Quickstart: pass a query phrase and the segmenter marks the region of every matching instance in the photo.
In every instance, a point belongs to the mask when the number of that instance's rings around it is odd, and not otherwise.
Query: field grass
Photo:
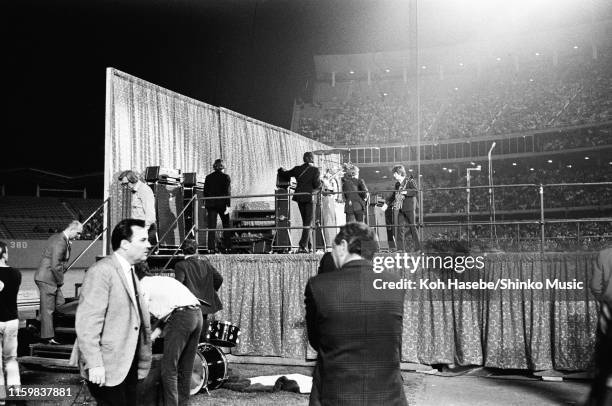
[[[307,405],[309,401],[309,394],[298,394],[284,391],[274,392],[240,392],[227,389],[222,387],[208,393],[203,392],[191,397],[190,405],[240,406],[261,405],[275,405],[290,406]],[[81,385],[79,374],[45,370],[34,370],[22,369],[22,385],[43,385],[69,386],[73,388],[73,395],[70,399],[39,401],[30,400],[24,403],[28,405],[47,406],[93,404],[93,400],[89,395],[87,389]],[[298,373],[311,376],[313,367],[230,363],[230,376],[244,378],[267,375],[277,375]],[[420,389],[423,378],[422,374],[403,372],[404,382],[404,388],[409,404],[415,404],[415,397]]]

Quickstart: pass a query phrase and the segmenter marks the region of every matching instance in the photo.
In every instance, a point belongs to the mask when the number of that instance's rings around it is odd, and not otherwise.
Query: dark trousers
[[[138,347],[137,349],[129,371],[123,382],[115,386],[100,386],[87,381],[88,388],[92,396],[96,399],[98,406],[132,406],[137,405],[138,401],[137,391],[138,375]]]
[[[307,202],[297,202],[300,213],[302,219],[302,223],[303,227],[311,227],[313,222],[314,210],[314,206],[311,200]],[[310,228],[306,228],[302,230],[302,235],[299,242],[299,247],[303,249],[311,249],[310,236]]]
[[[387,235],[387,239],[390,249],[396,249],[395,238],[396,233],[394,227],[386,227]],[[394,211],[392,207],[389,207],[385,212],[385,223],[387,226],[394,225],[396,220],[394,217]]]
[[[612,324],[608,323],[607,328],[607,333],[603,333],[599,325],[597,331],[595,351],[595,360],[596,374],[593,380],[590,393],[584,406],[602,406],[609,405],[612,400],[612,396],[607,386],[608,378],[612,372]]]
[[[161,363],[161,375],[165,406],[176,405],[188,405],[192,371],[202,327],[202,314],[199,308],[176,309],[169,318],[164,328],[165,333],[164,340],[164,353]]]
[[[217,221],[217,216],[221,217],[223,228],[230,228],[230,218],[229,214],[224,214],[225,208],[221,208],[207,207],[207,227],[210,229],[216,229]],[[216,231],[208,231],[208,251],[217,251],[216,240]],[[227,249],[231,249],[231,232],[227,231],[223,231],[223,235],[222,248]]]
[[[156,224],[152,223],[149,228],[148,232],[148,236],[149,244],[150,242],[152,248],[156,246],[158,242],[157,229]]]
[[[362,211],[360,212],[358,212],[346,213],[346,223],[355,222],[363,222],[364,218],[364,212]]]
[[[406,212],[401,210],[398,213],[398,221],[397,223],[399,227],[396,228],[396,232],[397,236],[396,241],[396,249],[401,250],[407,251],[406,241],[407,231],[409,230],[411,234],[414,245],[414,250],[420,250],[421,246],[415,224],[415,213],[414,209]]]

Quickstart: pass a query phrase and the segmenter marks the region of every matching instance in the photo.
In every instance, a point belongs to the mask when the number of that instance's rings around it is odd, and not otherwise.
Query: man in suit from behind
[[[83,225],[78,221],[72,221],[62,232],[51,235],[47,241],[43,251],[40,264],[35,274],[34,279],[40,294],[40,311],[41,333],[41,340],[50,344],[61,344],[53,338],[55,335],[53,321],[53,314],[56,308],[64,303],[64,299],[61,290],[61,288],[64,283],[64,275],[70,255],[71,241],[78,237],[83,231]]]
[[[231,232],[227,231],[223,231],[223,239],[221,247],[217,247],[216,240],[216,235],[217,215],[221,220],[223,228],[230,228],[230,206],[231,184],[231,179],[229,175],[224,173],[225,167],[223,160],[218,159],[214,161],[213,167],[214,171],[205,177],[203,194],[206,199],[205,204],[207,212],[207,227],[212,230],[208,232],[208,250],[213,253],[218,252],[228,252],[232,249]],[[209,197],[221,197],[215,199]]]
[[[612,400],[612,389],[608,386],[608,382],[612,374],[612,247],[607,247],[601,251],[594,263],[593,271],[590,283],[590,289],[592,294],[599,303],[600,311],[596,335],[596,340],[594,357],[595,369],[595,376],[592,383],[590,393],[585,405],[588,406],[602,406],[611,404]]]
[[[81,290],[75,324],[81,373],[87,380],[89,390],[99,405],[137,405],[137,380],[146,378],[151,365],[150,317],[146,303],[142,298],[140,285],[134,273],[134,265],[145,260],[151,246],[149,242],[144,220],[126,219],[118,223],[112,232],[111,239],[113,253],[97,262],[88,269]]]
[[[338,270],[317,275],[309,279],[305,292],[306,315],[308,338],[311,345],[318,353],[317,363],[313,372],[313,384],[309,405],[336,405],[340,404],[379,405],[407,405],[400,368],[401,343],[404,300],[404,291],[396,289],[375,289],[384,282],[399,282],[400,278],[390,272],[374,273],[371,261],[377,246],[373,231],[364,223],[350,223],[341,227],[334,241],[332,255]]]
[[[302,220],[302,227],[311,227],[313,222],[314,212],[313,195],[313,191],[321,186],[320,169],[314,166],[314,154],[311,152],[306,152],[303,156],[304,164],[295,167],[286,172],[283,168],[278,168],[278,172],[287,177],[295,177],[297,184],[293,200],[297,202]],[[311,245],[310,240],[310,228],[304,228],[299,243],[299,253],[305,253],[309,252]]]
[[[197,252],[197,242],[192,239],[188,239],[184,242],[182,250],[185,255],[185,259],[176,263],[175,268],[175,279],[184,284],[194,296],[205,302],[201,304],[203,318],[202,339],[206,335],[208,327],[207,322],[207,318],[209,314],[213,314],[222,309],[223,307],[217,292],[220,288],[223,282],[223,277],[209,261],[204,257],[200,257]]]

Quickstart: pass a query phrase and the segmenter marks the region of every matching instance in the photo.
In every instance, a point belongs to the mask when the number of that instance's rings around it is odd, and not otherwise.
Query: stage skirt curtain
[[[563,282],[576,280],[584,283],[584,289],[571,291],[558,289],[455,290],[447,289],[433,291],[423,290],[407,291],[405,310],[402,356],[404,361],[428,364],[484,365],[488,367],[539,370],[553,369],[562,370],[586,370],[591,363],[597,319],[596,305],[587,291],[594,257],[592,253],[560,254],[529,254],[487,255],[484,270],[461,273],[437,269],[419,270],[413,275],[404,269],[395,271],[411,280],[425,278],[430,280],[456,278],[463,281],[495,281],[499,279],[539,282],[546,284],[546,280]]]
[[[160,166],[166,168],[179,169],[183,172],[197,172],[200,181],[204,179],[204,175],[211,171],[213,161],[220,156],[219,129],[219,117],[218,108],[184,96],[114,69],[108,69],[107,85],[109,93],[107,99],[107,114],[105,180],[111,200],[112,216],[110,230],[121,216],[120,209],[121,193],[116,177],[123,170],[132,169],[142,173],[149,166]]]
[[[239,344],[231,350],[233,355],[275,356],[300,359],[305,359],[308,346],[305,325],[304,290],[309,277],[316,274],[319,258],[315,256],[295,255],[245,255],[209,256],[210,261],[220,272],[224,279],[220,294],[220,298],[224,306],[223,310],[214,315],[216,319],[229,321],[240,326],[241,335]]]
[[[545,282],[551,280],[584,282],[583,290],[540,289],[476,290],[439,289],[435,290],[407,290],[406,295],[402,345],[402,361],[426,364],[484,365],[488,367],[539,370],[551,369],[572,371],[585,370],[592,364],[598,308],[587,289],[596,256],[592,253],[546,254],[490,254],[485,257],[485,269],[460,273],[450,270],[421,268],[412,273],[405,269],[392,269],[401,277],[411,280],[427,279],[431,280],[494,281],[499,280]],[[232,354],[285,357],[305,359],[308,349],[304,320],[303,293],[309,276],[315,275],[320,255],[241,255],[237,256],[210,256],[211,261],[226,278],[220,293],[225,307],[216,317],[241,325],[241,343],[232,350]]]

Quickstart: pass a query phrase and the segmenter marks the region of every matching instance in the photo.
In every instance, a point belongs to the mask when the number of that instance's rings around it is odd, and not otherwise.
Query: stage
[[[596,303],[588,292],[588,285],[596,253],[587,252],[546,254],[522,253],[473,253],[473,257],[482,256],[483,268],[459,273],[453,270],[437,268],[398,269],[395,263],[391,270],[415,285],[406,291],[402,352],[402,362],[430,364],[480,365],[488,367],[512,369],[580,371],[590,367],[594,346],[597,317]],[[240,344],[232,350],[232,355],[265,356],[304,360],[316,357],[316,353],[308,346],[304,318],[304,289],[309,277],[316,274],[321,254],[273,255],[213,255],[207,257],[225,278],[219,294],[225,308],[215,315],[217,319],[230,321],[241,326]],[[461,289],[456,286],[428,289],[419,286],[420,280],[449,282],[503,283],[496,289]],[[524,281],[523,287],[512,289],[511,284]],[[571,282],[570,289],[562,289],[561,282]],[[380,254],[388,257],[396,254]]]

